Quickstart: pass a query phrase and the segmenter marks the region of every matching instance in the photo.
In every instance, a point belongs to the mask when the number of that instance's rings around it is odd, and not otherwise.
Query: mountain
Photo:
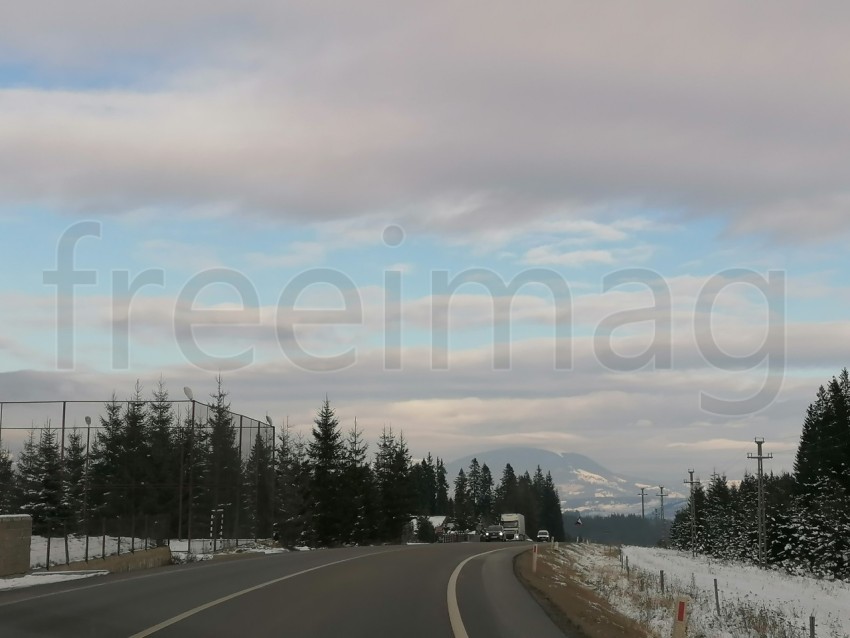
[[[640,487],[646,487],[645,509],[647,516],[652,516],[654,509],[660,507],[657,483],[616,474],[588,457],[577,453],[558,453],[542,449],[521,447],[506,447],[474,454],[446,463],[450,484],[461,468],[466,470],[474,457],[482,464],[487,463],[497,485],[500,480],[505,465],[509,462],[518,476],[527,471],[533,476],[538,464],[544,473],[550,472],[559,492],[562,508],[566,511],[579,511],[586,514],[641,513]],[[686,497],[682,492],[672,491],[668,493],[665,485],[665,518],[671,519],[675,510],[679,508]]]

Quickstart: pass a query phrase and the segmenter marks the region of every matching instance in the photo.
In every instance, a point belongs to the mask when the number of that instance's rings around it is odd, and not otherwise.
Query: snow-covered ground
[[[29,587],[46,584],[89,578],[108,574],[108,571],[86,571],[82,572],[44,572],[9,578],[0,578],[0,591]]]
[[[37,569],[45,567],[47,563],[47,538],[39,536],[33,536],[31,541],[30,558],[30,569]],[[68,556],[70,562],[84,561],[86,554],[86,536],[68,536]],[[50,565],[66,564],[65,545],[64,538],[60,537],[50,539]],[[88,559],[103,558],[103,537],[91,536],[89,540]],[[122,537],[120,541],[120,553],[129,553],[133,548],[137,551],[145,549],[145,540]],[[119,553],[119,538],[106,536],[105,552],[108,557]],[[149,540],[148,547],[153,546]]]
[[[688,635],[694,638],[809,637],[809,616],[815,616],[817,637],[850,637],[850,584],[789,575],[744,564],[724,563],[702,557],[692,558],[690,554],[654,548],[625,547],[622,554],[629,559],[631,578],[627,579],[616,551],[602,545],[562,545],[554,561],[574,565],[588,584],[605,597],[622,613],[641,622],[660,636],[668,636],[672,625],[671,602],[676,595],[686,595],[692,599]],[[714,588],[714,578],[718,581],[721,615],[717,615]],[[660,594],[660,570],[665,572],[666,597]]]

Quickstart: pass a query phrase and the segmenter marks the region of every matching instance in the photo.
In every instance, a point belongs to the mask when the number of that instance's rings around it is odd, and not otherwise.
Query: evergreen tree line
[[[840,375],[819,388],[815,400],[807,409],[792,474],[768,475],[763,476],[766,517],[766,543],[764,561],[768,564],[796,573],[807,573],[830,578],[850,579],[850,429],[850,376],[845,368]],[[738,559],[754,562],[758,559],[758,478],[748,473],[739,484],[730,484],[725,476],[713,476],[708,486],[696,485],[693,494],[695,532],[692,543],[691,503],[676,514],[669,538],[673,546],[725,559]]]
[[[565,537],[559,496],[550,472],[544,476],[539,465],[532,477],[527,471],[518,477],[510,464],[505,465],[499,484],[495,486],[491,471],[486,463],[482,464],[473,458],[467,471],[460,469],[454,483],[454,497],[450,503],[451,521],[458,530],[476,530],[498,522],[502,513],[522,513],[525,517],[527,534],[534,537],[539,529],[546,529],[555,540],[564,541]]]
[[[107,403],[98,428],[70,430],[61,452],[56,430],[47,427],[30,434],[14,464],[8,452],[0,449],[0,513],[24,512],[33,516],[34,534],[100,533],[104,522],[110,534],[204,538],[212,533],[226,537],[277,537],[286,545],[307,544],[330,545],[399,541],[410,531],[411,518],[419,517],[419,540],[435,540],[428,516],[451,515],[457,528],[472,529],[496,520],[501,512],[524,512],[530,533],[543,526],[558,535],[559,500],[550,475],[515,476],[509,464],[495,490],[489,468],[473,461],[468,474],[459,472],[452,499],[444,461],[429,454],[419,462],[413,462],[403,435],[383,428],[373,455],[357,423],[345,434],[328,400],[319,408],[309,438],[282,427],[276,441],[270,441],[258,427],[246,459],[240,453],[237,426],[220,379],[207,413],[198,420],[190,413],[179,419],[162,382],[153,393],[152,400],[145,400],[138,384],[129,401]]]

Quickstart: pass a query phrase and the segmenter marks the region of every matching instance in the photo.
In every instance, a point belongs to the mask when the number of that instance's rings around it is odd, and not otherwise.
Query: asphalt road
[[[209,562],[0,593],[0,636],[19,638],[42,637],[129,637],[220,637],[389,638],[401,637],[496,638],[563,638],[563,634],[517,581],[512,570],[512,558],[530,544],[486,544],[473,543],[398,547],[355,548],[251,557],[238,560]]]

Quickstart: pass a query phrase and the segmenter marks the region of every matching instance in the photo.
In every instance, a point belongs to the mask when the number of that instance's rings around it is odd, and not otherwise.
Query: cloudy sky
[[[775,469],[790,469],[802,418],[819,385],[850,362],[846,247],[850,232],[849,6],[845,3],[686,3],[489,2],[485,4],[309,1],[34,1],[5,5],[0,28],[0,301],[0,400],[91,399],[128,395],[136,378],[149,390],[161,376],[175,396],[186,384],[205,397],[220,371],[236,411],[305,426],[327,393],[347,428],[356,416],[373,440],[385,424],[404,431],[413,452],[450,458],[503,445],[528,445],[586,454],[619,472],[677,482],[689,469],[743,474],[754,436],[765,436]]]

